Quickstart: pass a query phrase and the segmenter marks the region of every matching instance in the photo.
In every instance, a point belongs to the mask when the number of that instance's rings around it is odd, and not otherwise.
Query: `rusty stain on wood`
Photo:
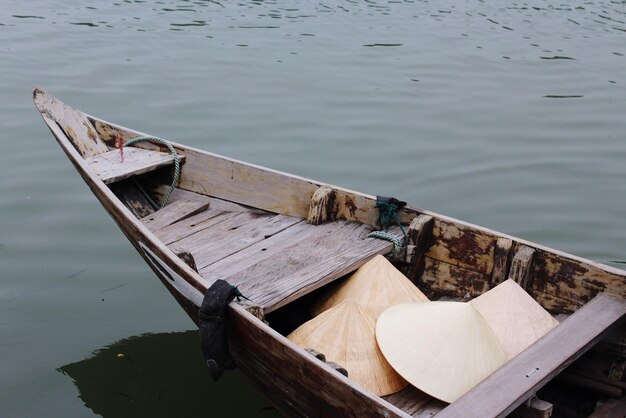
[[[433,244],[428,251],[427,255],[432,258],[479,272],[483,274],[491,275],[493,267],[493,260],[496,237],[489,235],[477,230],[464,226],[442,221],[436,219],[433,228]]]
[[[463,297],[476,297],[489,289],[490,276],[431,258],[427,256],[425,259],[425,269],[420,281],[425,287],[429,288],[434,292],[445,295]]]

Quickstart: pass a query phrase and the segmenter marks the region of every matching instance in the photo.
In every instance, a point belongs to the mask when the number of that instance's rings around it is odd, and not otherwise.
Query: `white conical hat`
[[[375,335],[375,321],[354,302],[346,301],[324,312],[320,315],[302,325],[287,337],[302,348],[312,348],[325,355],[328,361],[333,361],[344,367],[348,372],[348,377],[361,385],[376,395],[382,396],[390,394],[400,390],[408,385],[393,369],[385,359],[377,345]]]
[[[509,359],[514,357],[548,332],[559,323],[513,280],[508,279],[470,302],[485,319],[498,339]]]
[[[399,271],[382,255],[377,255],[354,272],[350,277],[329,293],[324,296],[313,306],[312,311],[314,316],[346,300],[352,300],[356,302],[375,319],[386,309],[395,305],[404,303],[428,301],[427,297],[408,279]]]
[[[436,398],[450,403],[454,401],[506,362],[505,354],[493,333],[485,321],[471,304],[458,302],[431,302],[398,305],[390,308],[381,314],[377,322],[376,335],[379,346],[385,357],[398,373],[417,388]]]

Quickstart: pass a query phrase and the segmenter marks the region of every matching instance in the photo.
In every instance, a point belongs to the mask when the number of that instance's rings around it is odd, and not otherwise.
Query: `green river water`
[[[38,84],[77,108],[119,124],[249,162],[369,193],[394,196],[422,207],[618,267],[626,260],[626,1],[380,1],[376,0],[270,1],[118,1],[36,0],[16,2],[0,1],[0,417],[277,417],[277,413],[241,374],[233,371],[214,384],[203,367],[194,326],[143,262],[81,180],[37,114],[31,100],[31,87]]]

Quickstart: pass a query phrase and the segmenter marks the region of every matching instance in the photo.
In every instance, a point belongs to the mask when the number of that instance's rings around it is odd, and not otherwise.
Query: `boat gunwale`
[[[509,239],[519,244],[524,245],[576,261],[587,263],[611,273],[626,276],[626,270],[559,250],[536,242],[498,231],[476,224],[446,215],[413,206],[409,203],[400,211],[407,217],[400,220],[407,225],[415,217],[421,214],[431,216],[443,221],[468,227],[495,237]],[[253,163],[251,163],[183,144],[167,139],[174,147],[183,151],[189,150],[223,160],[228,162],[245,166],[309,183],[318,187],[325,186],[341,191],[368,199],[374,204],[376,200],[376,196],[335,185],[318,181],[305,177],[289,173]],[[149,134],[117,124],[81,111],[87,117],[119,130],[123,130],[141,137]],[[135,145],[141,147],[141,143]]]

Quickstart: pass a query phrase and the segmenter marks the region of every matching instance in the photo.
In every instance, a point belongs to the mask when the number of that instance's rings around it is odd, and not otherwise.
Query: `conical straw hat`
[[[354,302],[346,301],[330,309],[299,327],[287,337],[302,348],[312,348],[324,354],[328,361],[333,361],[344,367],[348,372],[348,377],[361,385],[376,395],[382,396],[390,394],[400,390],[408,385],[390,366],[378,348],[375,337],[375,321]]]
[[[469,303],[453,302],[431,302],[397,305],[383,312],[377,322],[376,335],[379,346],[385,357],[396,371],[414,386],[436,398],[450,403],[454,401],[506,362],[506,357],[495,336],[479,313]]]
[[[544,335],[559,323],[513,280],[508,279],[470,302],[485,319],[495,334],[509,359],[514,357]]]
[[[362,266],[345,281],[328,294],[324,296],[313,306],[312,311],[314,316],[346,300],[352,300],[356,302],[369,314],[375,319],[386,309],[395,305],[404,303],[428,301],[427,297],[409,280],[399,271],[382,255],[377,255]]]

